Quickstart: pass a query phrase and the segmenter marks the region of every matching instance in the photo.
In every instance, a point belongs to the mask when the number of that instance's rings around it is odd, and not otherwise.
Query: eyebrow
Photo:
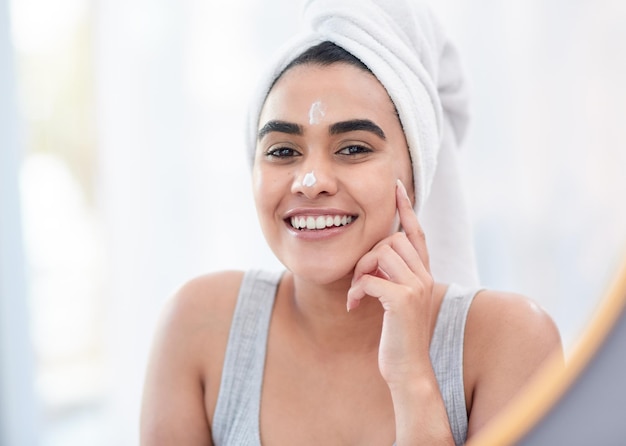
[[[355,119],[335,123],[330,126],[329,133],[333,135],[355,131],[366,131],[371,132],[383,140],[386,140],[386,136],[382,128],[370,120],[364,119]],[[267,122],[258,132],[257,138],[260,140],[269,133],[273,132],[277,132],[295,135],[303,135],[303,127],[297,124],[289,122],[277,120],[273,120]]]
[[[330,134],[333,135],[355,131],[366,131],[370,132],[374,134],[383,140],[386,140],[386,136],[382,128],[377,125],[373,122],[369,120],[365,119],[355,119],[353,120],[343,121],[335,123],[330,127]]]
[[[277,132],[296,135],[303,135],[303,127],[297,124],[284,121],[273,120],[266,123],[258,132],[257,138],[260,140],[269,133],[273,132]]]

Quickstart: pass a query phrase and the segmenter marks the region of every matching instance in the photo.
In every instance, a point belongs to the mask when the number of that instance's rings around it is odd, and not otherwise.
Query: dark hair
[[[310,64],[321,66],[327,66],[336,63],[345,63],[354,66],[372,74],[371,70],[359,59],[346,50],[334,43],[329,41],[324,41],[311,47],[292,60],[281,72],[276,78],[269,90],[282,77],[285,72],[296,66]]]
[[[371,70],[359,59],[343,48],[332,42],[325,41],[308,49],[293,60],[283,71],[283,72],[295,66],[305,64],[315,64],[325,66],[340,62],[346,63],[355,66],[371,73]]]
[[[273,81],[268,91],[271,91],[276,83],[287,71],[296,66],[308,64],[316,65],[324,67],[337,63],[345,63],[351,65],[375,76],[368,66],[364,64],[361,60],[340,46],[330,41],[324,41],[306,50],[290,62]],[[394,102],[390,97],[395,113],[401,125],[403,125]]]

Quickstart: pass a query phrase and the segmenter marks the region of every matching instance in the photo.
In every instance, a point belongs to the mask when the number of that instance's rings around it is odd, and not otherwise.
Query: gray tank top
[[[268,331],[276,292],[282,273],[252,270],[244,275],[234,313],[224,362],[220,387],[212,427],[213,442],[215,446],[260,446],[260,402],[265,362]],[[448,289],[441,305],[430,349],[430,357],[443,398],[456,445],[463,445],[466,439],[468,420],[464,393],[463,370],[463,347],[465,324],[470,305],[478,289],[464,289],[452,283]]]

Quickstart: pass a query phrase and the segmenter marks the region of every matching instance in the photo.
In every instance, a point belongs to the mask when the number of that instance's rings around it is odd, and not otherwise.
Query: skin
[[[425,236],[412,209],[413,196],[410,160],[404,135],[387,92],[370,73],[339,62],[327,67],[303,65],[292,68],[277,82],[267,98],[259,120],[260,133],[253,172],[253,189],[260,224],[270,247],[287,268],[278,289],[270,327],[261,404],[260,425],[262,444],[337,445],[343,444],[382,445],[453,444],[452,436],[428,352],[441,301],[448,286],[434,282],[430,272]],[[228,271],[199,277],[186,284],[167,305],[153,348],[145,384],[141,421],[142,445],[211,445],[211,428],[228,336],[242,272]],[[562,350],[554,321],[523,296],[484,290],[475,297],[468,316],[464,345],[464,379],[470,438],[515,396],[547,357]],[[319,216],[330,214],[351,215],[354,219],[350,225],[314,233],[294,229],[289,222],[293,215]],[[309,118],[310,106],[319,101],[326,112],[312,123]],[[314,170],[317,181],[311,187],[302,186],[304,176]]]

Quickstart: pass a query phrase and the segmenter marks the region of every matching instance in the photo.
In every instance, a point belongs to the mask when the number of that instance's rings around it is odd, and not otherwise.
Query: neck
[[[330,352],[348,352],[359,353],[377,351],[379,345],[383,314],[384,310],[378,300],[373,298],[364,298],[359,307],[348,313],[346,307],[347,293],[351,284],[351,276],[331,284],[321,285],[297,278],[291,277],[291,285],[286,295],[295,330],[301,334],[317,348]]]

